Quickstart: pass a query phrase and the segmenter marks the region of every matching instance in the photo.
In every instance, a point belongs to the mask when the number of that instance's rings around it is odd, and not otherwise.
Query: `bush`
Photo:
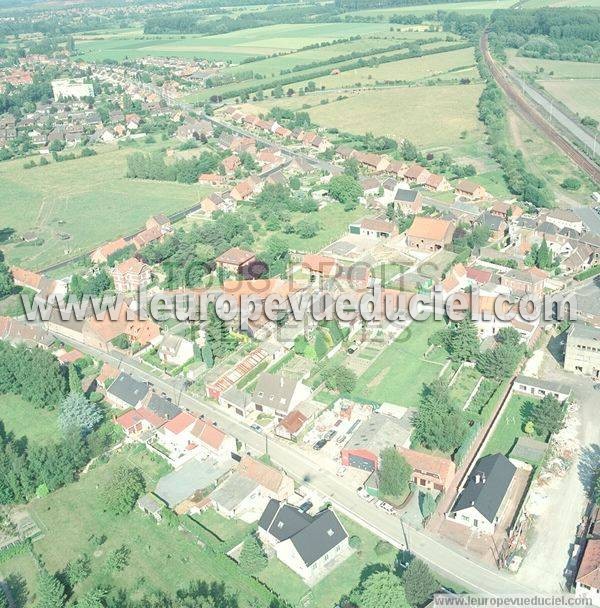
[[[349,546],[355,550],[359,549],[362,545],[362,540],[359,536],[355,535],[354,535],[350,537],[349,542]]]
[[[389,554],[394,551],[394,547],[388,542],[383,540],[379,540],[375,546],[374,551],[377,556],[383,556]]]

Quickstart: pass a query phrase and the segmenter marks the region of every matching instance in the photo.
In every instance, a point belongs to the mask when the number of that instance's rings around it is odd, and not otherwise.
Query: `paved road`
[[[600,143],[576,122],[558,108],[554,103],[532,86],[527,83],[513,72],[509,70],[507,73],[524,94],[530,98],[547,113],[547,117],[550,122],[556,122],[565,129],[577,140],[594,155],[600,150]]]
[[[590,231],[594,234],[600,234],[600,215],[593,208],[587,207],[580,207],[573,210],[581,219]]]
[[[327,470],[309,454],[282,440],[265,436],[254,431],[243,421],[232,414],[185,392],[180,380],[166,380],[149,373],[135,360],[129,357],[110,354],[58,334],[56,335],[81,350],[152,383],[158,390],[163,391],[181,406],[197,414],[204,414],[256,452],[264,453],[266,447],[272,460],[298,481],[310,486],[331,500],[335,507],[382,538],[399,548],[407,547],[418,556],[430,563],[433,568],[445,576],[476,592],[491,595],[510,593],[533,593],[532,588],[518,582],[511,576],[484,566],[471,559],[466,552],[446,546],[443,542],[402,522],[398,517],[387,514],[360,499],[355,491],[351,488],[331,470]]]

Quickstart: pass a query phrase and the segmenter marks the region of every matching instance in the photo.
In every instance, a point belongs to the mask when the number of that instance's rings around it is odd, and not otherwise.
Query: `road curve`
[[[600,167],[565,138],[552,124],[547,121],[519,91],[508,78],[503,68],[496,63],[489,51],[488,34],[486,30],[480,39],[480,46],[484,59],[496,82],[512,102],[517,106],[520,113],[524,118],[539,130],[582,170],[596,183],[600,185]]]

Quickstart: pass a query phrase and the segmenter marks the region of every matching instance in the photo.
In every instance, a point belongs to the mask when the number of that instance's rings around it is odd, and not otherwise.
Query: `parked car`
[[[326,439],[320,439],[313,445],[313,449],[318,451],[319,450],[320,450],[326,445],[327,441]]]
[[[368,502],[372,502],[375,498],[371,495],[361,486],[357,490],[358,495],[363,499]]]
[[[336,474],[339,477],[343,477],[345,474],[347,470],[347,467],[342,465],[343,466],[338,467]]]
[[[262,433],[263,429],[259,424],[255,423],[252,423],[250,427],[251,429],[258,433]]]
[[[330,429],[324,436],[325,441],[328,441],[332,439],[337,433],[337,431],[333,429]]]
[[[347,348],[347,352],[348,354],[352,354],[358,350],[358,345],[354,343]]]
[[[600,391],[600,383],[596,383],[598,384],[595,384],[593,388],[595,389],[593,390]]]

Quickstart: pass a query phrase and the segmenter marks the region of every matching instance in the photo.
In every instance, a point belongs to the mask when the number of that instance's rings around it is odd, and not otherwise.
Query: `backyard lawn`
[[[411,323],[398,338],[383,351],[360,377],[353,395],[381,402],[390,402],[406,407],[418,407],[422,383],[428,383],[436,379],[443,367],[443,362],[424,358],[424,353],[428,350],[428,338],[441,327],[441,323],[429,318],[427,321]]]
[[[26,437],[31,444],[47,444],[59,439],[60,435],[57,422],[57,412],[42,408],[36,408],[27,401],[23,400],[20,396],[9,394],[2,394],[0,398],[0,419],[7,433],[13,433],[16,438]]]
[[[475,368],[464,366],[461,370],[457,378],[451,388],[452,394],[459,407],[461,410],[482,375]]]
[[[343,595],[348,593],[359,584],[361,575],[365,569],[374,564],[392,565],[396,556],[396,550],[390,547],[390,552],[383,555],[376,555],[375,547],[379,541],[377,537],[354,522],[340,515],[340,518],[350,537],[358,536],[362,541],[359,549],[337,567],[324,579],[318,583],[311,589],[305,585],[303,581],[285,565],[276,559],[271,559],[267,568],[261,573],[260,578],[270,587],[278,591],[282,597],[295,606],[302,606],[306,608],[319,608],[331,606],[335,606]]]
[[[521,437],[525,437],[524,427],[528,418],[527,415],[532,403],[538,400],[529,396],[516,395],[512,395],[492,435],[486,444],[484,455],[488,454],[501,453],[507,456],[514,446],[517,440]],[[533,438],[545,442],[545,438],[534,435]]]
[[[171,593],[193,581],[225,582],[229,591],[237,595],[241,607],[251,607],[256,597],[266,606],[272,596],[263,586],[244,574],[223,554],[216,554],[195,544],[194,539],[164,522],[157,524],[152,518],[145,516],[136,508],[130,514],[117,517],[103,510],[102,492],[111,474],[120,463],[133,464],[142,468],[150,489],[168,469],[166,463],[139,446],[113,456],[109,462],[94,468],[77,482],[69,485],[42,499],[32,502],[29,509],[43,531],[43,536],[33,545],[51,573],[64,569],[67,562],[87,553],[91,560],[91,575],[74,589],[77,596],[98,585],[126,589],[138,600],[142,591],[159,590]],[[22,574],[29,595],[27,605],[35,604],[36,581],[25,555],[1,564],[0,571],[5,576]],[[121,571],[107,572],[104,567],[108,553],[125,544],[129,552],[128,565]],[[208,523],[225,535],[225,526],[215,518],[207,515]],[[94,542],[94,536],[106,538],[101,544]],[[235,575],[231,577],[230,566]]]

